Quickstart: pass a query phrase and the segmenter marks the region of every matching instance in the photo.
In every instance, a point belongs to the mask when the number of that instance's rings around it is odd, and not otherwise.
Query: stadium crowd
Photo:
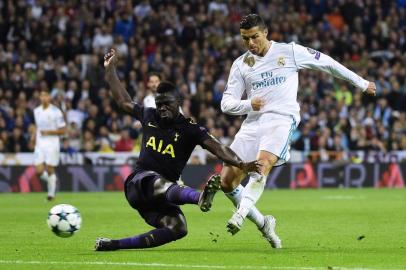
[[[104,80],[103,55],[112,46],[122,55],[119,65],[119,74],[133,99],[141,103],[150,90],[147,86],[148,74],[157,72],[165,79],[177,83],[184,99],[182,109],[184,114],[203,124],[222,142],[230,144],[244,118],[227,116],[220,111],[220,102],[232,61],[244,52],[239,35],[239,20],[243,14],[259,13],[269,27],[269,38],[275,41],[294,42],[313,48],[329,55],[368,80],[376,81],[377,98],[369,98],[347,83],[315,71],[301,71],[298,98],[301,104],[301,123],[293,138],[293,149],[308,151],[377,150],[385,151],[406,150],[406,1],[364,0],[351,1],[345,0],[206,1],[202,0],[180,1],[153,0],[149,1],[113,0],[89,1],[7,0],[0,3],[0,152],[32,152],[34,147],[33,109],[39,105],[39,89],[49,89],[55,103],[66,115],[68,131],[63,141],[62,152],[91,151],[109,152],[120,151],[138,151],[142,131],[139,122],[118,112]]]

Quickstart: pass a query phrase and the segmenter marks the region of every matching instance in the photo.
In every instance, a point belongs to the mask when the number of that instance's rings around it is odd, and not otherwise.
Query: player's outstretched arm
[[[362,89],[365,93],[372,96],[376,96],[376,87],[374,82],[367,81],[335,60],[329,56],[320,52],[314,50],[310,48],[306,48],[300,45],[293,44],[293,46],[295,61],[299,69],[306,68],[323,71],[337,78],[348,81],[355,86]]]
[[[120,108],[128,114],[132,114],[134,110],[135,103],[133,103],[130,96],[127,91],[120,82],[116,72],[117,56],[115,49],[111,49],[104,57],[104,65],[106,72],[105,77],[110,86],[112,93],[114,99]]]
[[[245,172],[256,172],[260,173],[261,166],[257,161],[247,162],[243,162],[234,151],[230,148],[222,144],[215,139],[210,137],[203,142],[202,146],[223,161],[228,164],[239,168]]]

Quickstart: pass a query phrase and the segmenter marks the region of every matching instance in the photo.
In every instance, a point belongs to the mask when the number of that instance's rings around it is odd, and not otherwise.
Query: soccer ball
[[[82,220],[79,212],[74,206],[67,204],[60,204],[51,208],[48,214],[47,224],[54,234],[60,237],[66,238],[72,236],[80,229]]]

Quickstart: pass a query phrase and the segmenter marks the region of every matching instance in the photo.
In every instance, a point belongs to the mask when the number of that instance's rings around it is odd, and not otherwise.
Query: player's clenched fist
[[[117,55],[115,50],[114,49],[110,49],[110,51],[104,55],[104,67],[107,69],[114,67],[116,67],[115,66],[117,62]]]
[[[255,97],[251,99],[251,105],[254,111],[259,111],[265,104],[265,103],[264,99],[257,97]]]
[[[366,90],[365,91],[368,95],[375,96],[376,96],[376,86],[374,82],[369,82],[369,84]]]

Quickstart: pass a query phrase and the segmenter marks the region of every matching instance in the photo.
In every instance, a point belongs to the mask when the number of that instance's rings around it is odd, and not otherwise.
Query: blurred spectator
[[[77,153],[78,151],[78,150],[70,145],[70,141],[68,139],[64,138],[63,140],[62,138],[62,143],[60,151],[64,153],[71,154]]]
[[[131,137],[130,139],[130,133],[128,129],[124,129],[121,131],[121,135],[119,140],[115,143],[115,147],[114,150],[118,152],[121,152],[132,151],[132,150],[134,146],[134,141]]]
[[[93,49],[97,51],[102,50],[100,51],[105,52],[112,46],[113,42],[113,36],[112,34],[108,32],[107,26],[103,25],[99,28],[95,28],[95,34],[93,38],[92,45]]]

